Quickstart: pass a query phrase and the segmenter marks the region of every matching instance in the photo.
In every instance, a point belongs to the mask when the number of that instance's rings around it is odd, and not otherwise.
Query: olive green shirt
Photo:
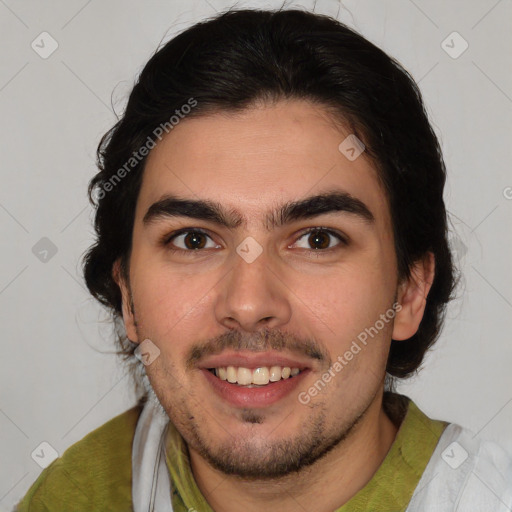
[[[143,406],[138,405],[112,419],[89,434],[66,450],[64,454],[43,471],[18,505],[17,512],[107,511],[112,512],[133,510],[131,492],[132,469],[131,465],[132,445],[137,421]],[[373,512],[377,511],[396,512],[405,510],[441,435],[448,423],[430,419],[408,398],[402,395],[386,393],[385,410],[399,428],[395,439],[383,462],[367,484],[335,512]],[[171,423],[166,441],[167,454],[166,461],[171,476],[173,512],[186,512],[191,509],[200,512],[213,512],[196,484],[191,470],[186,443]]]

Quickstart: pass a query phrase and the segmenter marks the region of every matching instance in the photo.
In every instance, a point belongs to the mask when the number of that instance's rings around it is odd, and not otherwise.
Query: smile
[[[296,367],[291,368],[288,366],[264,366],[253,369],[243,367],[227,366],[207,369],[221,380],[241,386],[250,387],[265,386],[272,382],[276,382],[297,376],[301,370]]]

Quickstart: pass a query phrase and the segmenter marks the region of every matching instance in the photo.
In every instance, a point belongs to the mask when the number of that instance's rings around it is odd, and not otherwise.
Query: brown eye
[[[330,235],[323,231],[315,231],[310,233],[308,239],[308,243],[315,249],[325,249],[329,247],[330,241]]]
[[[188,249],[202,249],[206,244],[206,237],[202,233],[194,232],[190,232],[184,236],[183,242]]]
[[[183,230],[168,238],[165,244],[171,250],[176,251],[191,252],[203,249],[217,248],[221,247],[215,244],[209,235],[202,231],[188,229],[190,230]]]
[[[315,251],[322,251],[327,252],[328,249],[334,249],[339,246],[348,245],[344,237],[336,232],[325,228],[314,228],[302,233],[295,245],[298,247]],[[338,243],[332,243],[336,242],[336,239]]]

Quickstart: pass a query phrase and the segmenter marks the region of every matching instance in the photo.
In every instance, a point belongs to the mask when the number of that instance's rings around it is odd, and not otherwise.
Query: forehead
[[[389,224],[389,214],[385,195],[372,162],[363,154],[354,160],[346,157],[354,154],[341,152],[339,147],[351,134],[349,129],[336,124],[320,106],[301,100],[288,100],[265,106],[255,106],[238,113],[215,113],[183,120],[152,149],[147,159],[137,207],[137,219],[143,217],[149,207],[167,194],[193,199],[208,199],[225,205],[226,209],[239,212],[249,224],[284,202],[293,201],[329,189],[340,189],[363,201],[371,210],[378,223]]]

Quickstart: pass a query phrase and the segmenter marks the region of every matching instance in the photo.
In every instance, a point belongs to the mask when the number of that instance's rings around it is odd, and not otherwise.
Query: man
[[[296,10],[260,11],[232,11],[189,28],[160,49],[145,66],[131,94],[124,116],[99,143],[99,169],[88,190],[96,207],[97,241],[85,257],[84,272],[89,291],[124,324],[120,351],[135,360],[137,376],[146,391],[139,404],[86,436],[44,471],[19,505],[18,510],[255,511],[266,508],[284,511],[504,511],[512,508],[512,457],[502,449],[459,426],[428,418],[409,398],[393,392],[394,379],[412,375],[440,333],[444,311],[455,285],[443,198],[445,166],[416,85],[400,65],[361,36],[332,19]]]

